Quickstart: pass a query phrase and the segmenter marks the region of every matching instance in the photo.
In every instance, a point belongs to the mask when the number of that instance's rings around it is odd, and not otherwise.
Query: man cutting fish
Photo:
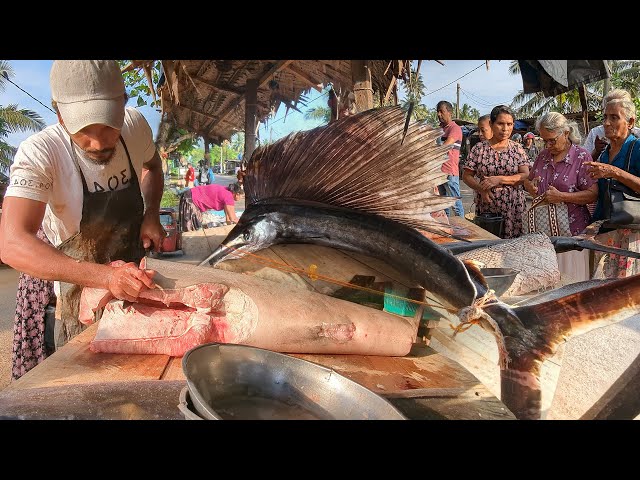
[[[125,108],[127,98],[123,78],[117,62],[112,60],[58,60],[53,63],[50,75],[51,95],[58,122],[31,136],[20,144],[11,168],[10,182],[4,202],[0,230],[0,254],[2,261],[33,278],[56,282],[55,348],[59,347],[84,328],[78,321],[78,307],[81,290],[85,286],[108,289],[118,299],[135,301],[141,292],[154,287],[152,271],[139,269],[138,264],[147,247],[159,250],[165,233],[159,219],[159,209],[163,188],[162,164],[147,121],[135,108]],[[127,264],[117,267],[107,265],[114,260],[124,260]],[[36,236],[41,226],[48,243]],[[143,169],[148,170],[142,181]]]

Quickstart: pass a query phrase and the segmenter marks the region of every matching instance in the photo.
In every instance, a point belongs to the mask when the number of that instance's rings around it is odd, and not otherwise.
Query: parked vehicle
[[[162,253],[170,253],[177,252],[182,250],[182,239],[178,224],[178,212],[176,208],[170,207],[162,207],[160,210],[160,221],[167,234],[162,244]]]

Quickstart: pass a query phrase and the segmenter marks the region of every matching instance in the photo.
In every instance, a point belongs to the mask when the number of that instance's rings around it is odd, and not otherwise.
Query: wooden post
[[[353,86],[356,102],[357,113],[373,108],[373,92],[371,80],[371,75],[368,60],[351,60],[351,66]]]
[[[220,162],[221,174],[226,174],[223,172],[225,172],[223,156],[224,148],[223,150],[223,145],[224,141],[220,142]]]
[[[460,85],[461,84],[457,83],[457,91],[456,110],[456,114],[455,118],[459,119],[459,112],[460,104],[459,106],[460,96]]]
[[[253,79],[251,80],[247,80],[246,86],[245,117],[245,131],[244,162],[248,161],[256,147],[256,140],[257,108],[257,92],[258,84],[257,80]]]
[[[584,134],[587,135],[589,131],[588,114],[588,106],[586,96],[586,87],[583,83],[578,89],[580,101],[582,109],[583,121],[584,130]]]

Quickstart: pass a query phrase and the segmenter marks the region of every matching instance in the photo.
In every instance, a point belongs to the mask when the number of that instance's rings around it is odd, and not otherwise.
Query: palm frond
[[[8,133],[23,132],[31,131],[36,132],[41,130],[46,127],[46,124],[40,115],[36,112],[26,109],[18,109],[17,105],[13,104],[6,107],[0,107],[0,121],[2,126],[2,130]]]
[[[304,114],[304,120],[318,120],[323,121],[328,124],[331,118],[331,112],[329,108],[324,106],[318,106],[307,110]]]
[[[15,74],[13,69],[9,62],[5,60],[0,60],[0,91],[4,91],[6,84],[7,79],[14,76]]]
[[[17,150],[18,149],[10,145],[3,141],[0,141],[0,161],[1,169],[6,172],[6,170],[12,162]]]

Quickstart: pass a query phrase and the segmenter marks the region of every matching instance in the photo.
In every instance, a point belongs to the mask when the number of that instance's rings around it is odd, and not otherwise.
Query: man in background
[[[598,125],[590,130],[582,146],[591,154],[593,161],[597,161],[601,153],[605,149],[609,142],[605,136],[604,127],[603,125]],[[602,111],[604,112],[607,103],[612,100],[627,100],[632,101],[630,94],[626,90],[620,89],[614,89],[609,92],[603,97],[602,104]],[[640,129],[635,127],[630,130],[635,137],[640,138]]]
[[[453,106],[450,102],[442,100],[438,102],[436,109],[441,128],[443,128],[442,145],[454,145],[447,153],[448,157],[442,167],[442,171],[447,174],[447,182],[438,186],[440,194],[444,196],[457,197],[454,207],[455,214],[459,216],[464,216],[464,208],[460,198],[459,169],[459,164],[460,150],[463,137],[461,128],[452,119]],[[451,209],[446,209],[447,216],[451,216]]]

